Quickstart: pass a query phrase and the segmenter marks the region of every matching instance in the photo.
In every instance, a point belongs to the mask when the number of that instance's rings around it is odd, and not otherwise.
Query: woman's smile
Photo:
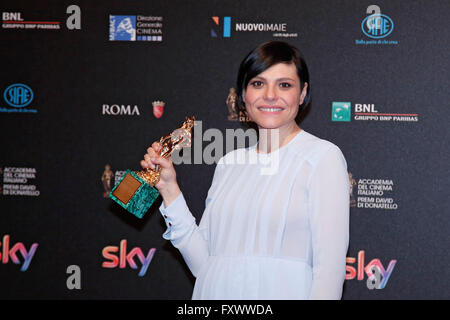
[[[286,108],[275,106],[259,106],[261,107],[257,107],[257,109],[264,113],[273,114],[279,114]]]

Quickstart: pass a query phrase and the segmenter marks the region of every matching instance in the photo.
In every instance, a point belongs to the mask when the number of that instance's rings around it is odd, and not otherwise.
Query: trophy
[[[138,218],[142,218],[147,211],[159,195],[158,190],[154,187],[159,181],[161,168],[157,164],[154,169],[147,169],[140,171],[135,171],[127,170],[124,175],[111,191],[109,197]],[[166,136],[160,138],[159,143],[161,146],[159,153],[160,157],[169,158],[173,151],[186,147],[190,147],[191,143],[192,129],[194,125],[195,118],[193,117],[187,117],[182,126]]]

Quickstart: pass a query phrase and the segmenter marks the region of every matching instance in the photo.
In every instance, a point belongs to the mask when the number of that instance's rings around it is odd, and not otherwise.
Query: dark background
[[[102,176],[106,163],[114,170],[139,169],[139,162],[150,144],[179,126],[188,114],[203,122],[203,129],[246,128],[245,124],[228,120],[226,101],[229,88],[234,86],[240,60],[256,45],[273,39],[285,40],[301,49],[308,63],[313,102],[300,126],[308,132],[337,144],[343,152],[354,178],[392,179],[395,189],[390,195],[398,205],[397,210],[351,208],[351,230],[348,257],[356,257],[360,250],[365,250],[365,264],[378,257],[386,269],[391,260],[398,260],[386,286],[380,290],[368,290],[365,280],[347,280],[343,299],[448,299],[449,190],[448,137],[449,12],[449,1],[380,1],[376,3],[395,23],[394,31],[385,40],[398,40],[398,45],[356,45],[355,40],[368,39],[360,29],[370,1],[253,1],[12,1],[4,0],[0,6],[0,12],[21,12],[25,21],[61,21],[61,30],[18,30],[0,29],[0,107],[9,108],[3,97],[4,90],[11,84],[24,83],[34,90],[34,99],[29,107],[38,110],[36,114],[0,113],[0,167],[36,167],[37,177],[33,182],[41,192],[39,197],[0,195],[0,242],[4,235],[10,235],[10,247],[21,241],[28,250],[34,242],[40,244],[27,271],[21,273],[19,264],[0,262],[0,299],[190,299],[194,280],[178,251],[161,237],[166,228],[156,203],[142,220],[137,219],[103,196]],[[163,42],[109,41],[109,14],[163,16]],[[215,166],[203,164],[177,166],[178,181],[191,210],[199,222]],[[419,122],[354,121],[346,122],[331,122],[331,105],[333,101],[374,104],[379,113],[418,113]],[[136,258],[138,269],[102,268],[104,246],[119,246],[121,239],[127,239],[129,250],[139,246],[146,256],[150,247],[157,250],[144,277],[137,277],[141,264]],[[296,38],[274,38],[272,32],[236,32],[233,28],[237,22],[258,23],[287,23],[287,33],[298,33]],[[231,38],[211,37],[211,29],[222,31],[212,23],[211,16],[232,16]],[[137,105],[141,115],[102,115],[102,104]],[[81,30],[68,30],[66,8],[73,3],[81,8]],[[66,269],[70,264],[81,267],[81,290],[68,290]],[[158,120],[152,113],[152,103],[157,99],[166,103],[163,116]]]

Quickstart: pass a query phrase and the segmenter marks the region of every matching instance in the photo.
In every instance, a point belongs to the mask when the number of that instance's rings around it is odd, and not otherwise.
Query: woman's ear
[[[309,83],[305,82],[302,90],[301,95],[300,93],[299,105],[302,105],[306,96],[307,92],[308,84]]]

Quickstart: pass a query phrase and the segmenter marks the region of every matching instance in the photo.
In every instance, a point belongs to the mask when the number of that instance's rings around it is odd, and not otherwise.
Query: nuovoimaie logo
[[[223,18],[223,32],[222,34],[224,38],[227,38],[231,36],[231,17],[227,16]],[[211,37],[217,38],[220,33],[221,33],[219,29],[216,27],[220,27],[220,17],[216,16],[211,17],[211,18],[214,24],[214,28],[211,29]]]
[[[218,16],[210,16],[211,25],[210,34],[212,38],[230,38],[232,29],[236,33],[268,32],[272,32],[272,36],[278,38],[287,38],[298,37],[298,33],[294,32],[288,32],[288,24],[285,22],[274,22],[244,21],[245,22],[240,21],[236,22],[232,25],[230,16],[226,16],[222,18]]]
[[[342,121],[349,122],[351,119],[351,103],[349,102],[333,102],[332,105],[332,121]]]
[[[9,86],[4,90],[3,97],[5,101],[11,108],[0,108],[0,112],[22,112],[37,113],[37,110],[28,108],[24,108],[30,105],[34,98],[34,94],[32,89],[27,85],[21,83],[17,83]]]

